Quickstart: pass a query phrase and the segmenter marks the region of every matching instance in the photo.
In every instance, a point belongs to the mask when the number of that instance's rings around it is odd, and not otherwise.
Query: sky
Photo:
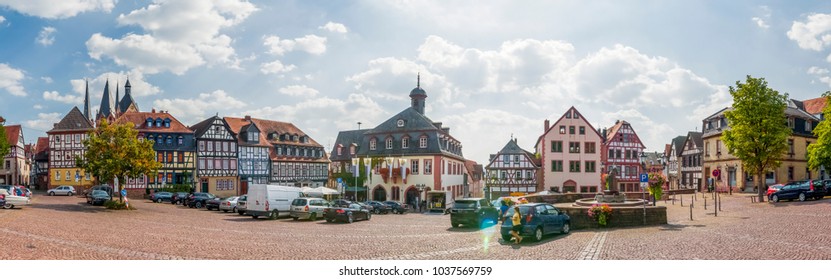
[[[613,126],[616,120],[629,121],[649,151],[660,150],[676,136],[701,129],[701,119],[731,104],[728,87],[749,75],[767,79],[769,86],[798,100],[818,97],[831,86],[831,1],[411,1],[399,0],[371,1],[121,0],[0,0],[0,114],[11,124],[22,124],[27,143],[34,142],[75,106],[83,107],[84,79],[89,79],[93,113],[99,106],[105,82],[122,85],[129,77],[133,95],[141,110],[166,110],[188,126],[213,115],[263,118],[293,123],[330,151],[339,131],[373,127],[410,106],[408,94],[415,86],[418,72],[427,95],[426,116],[451,128],[451,135],[462,142],[464,157],[486,164],[489,155],[498,152],[513,135],[524,149],[532,151],[547,118],[554,122],[574,105],[596,129]]]

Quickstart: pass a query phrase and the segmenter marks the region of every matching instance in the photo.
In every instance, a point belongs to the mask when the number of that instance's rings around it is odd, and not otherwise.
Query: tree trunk
[[[766,191],[766,183],[764,175],[764,170],[760,168],[757,171],[758,181],[757,188],[758,196],[758,200],[759,202],[763,202],[765,197]]]

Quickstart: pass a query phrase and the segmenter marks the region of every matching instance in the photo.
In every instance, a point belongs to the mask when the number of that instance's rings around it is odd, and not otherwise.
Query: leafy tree
[[[764,199],[765,194],[764,181],[764,172],[780,167],[782,155],[787,151],[787,140],[791,133],[790,129],[787,125],[786,111],[788,96],[768,87],[764,78],[753,78],[748,75],[744,84],[736,81],[736,88],[730,86],[729,91],[733,98],[733,109],[725,113],[730,128],[723,133],[722,138],[729,152],[741,160],[744,168],[755,172],[758,184],[757,188],[760,201]]]
[[[5,120],[1,115],[0,118],[0,159],[6,156],[6,154],[10,152],[11,147],[7,140],[7,137],[4,126]]]
[[[156,172],[162,165],[155,160],[155,153],[152,140],[140,141],[137,137],[138,132],[133,128],[134,124],[130,123],[118,125],[110,125],[104,120],[89,136],[83,143],[87,148],[83,160],[76,156],[76,166],[84,169],[92,174],[101,181],[109,182],[116,178],[123,179],[134,178]],[[119,187],[119,200],[123,200],[120,191],[124,187]]]
[[[814,135],[818,138],[816,143],[813,143],[808,146],[808,162],[809,168],[816,170],[823,166],[831,167],[831,123],[828,118],[831,117],[831,106],[826,106],[831,103],[831,91],[826,91],[822,96],[826,98],[826,105],[822,112],[825,117],[813,131]]]

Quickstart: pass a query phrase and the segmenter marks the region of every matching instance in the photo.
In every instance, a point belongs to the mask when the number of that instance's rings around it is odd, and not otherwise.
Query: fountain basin
[[[620,207],[642,207],[643,205],[647,205],[650,203],[646,200],[642,199],[625,199],[621,200],[614,200],[619,202],[607,202],[601,199],[599,202],[597,198],[591,199],[593,198],[587,198],[585,199],[579,199],[574,202],[571,206],[579,206],[590,207],[596,204],[608,204],[611,208]]]

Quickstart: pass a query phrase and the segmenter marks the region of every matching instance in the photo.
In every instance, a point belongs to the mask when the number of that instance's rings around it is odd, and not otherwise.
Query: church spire
[[[83,113],[85,118],[89,120],[92,120],[90,104],[89,89],[89,84],[87,79],[85,79],[86,87],[85,91],[84,106]]]
[[[411,107],[423,115],[425,107],[425,102],[427,97],[426,93],[420,86],[420,72],[417,75],[417,87],[412,90],[409,95],[411,99]]]
[[[121,113],[118,106],[117,106],[119,102],[119,82],[117,79],[116,88],[116,93],[114,103],[116,105],[113,110],[114,110],[114,114],[118,115],[119,114]]]

